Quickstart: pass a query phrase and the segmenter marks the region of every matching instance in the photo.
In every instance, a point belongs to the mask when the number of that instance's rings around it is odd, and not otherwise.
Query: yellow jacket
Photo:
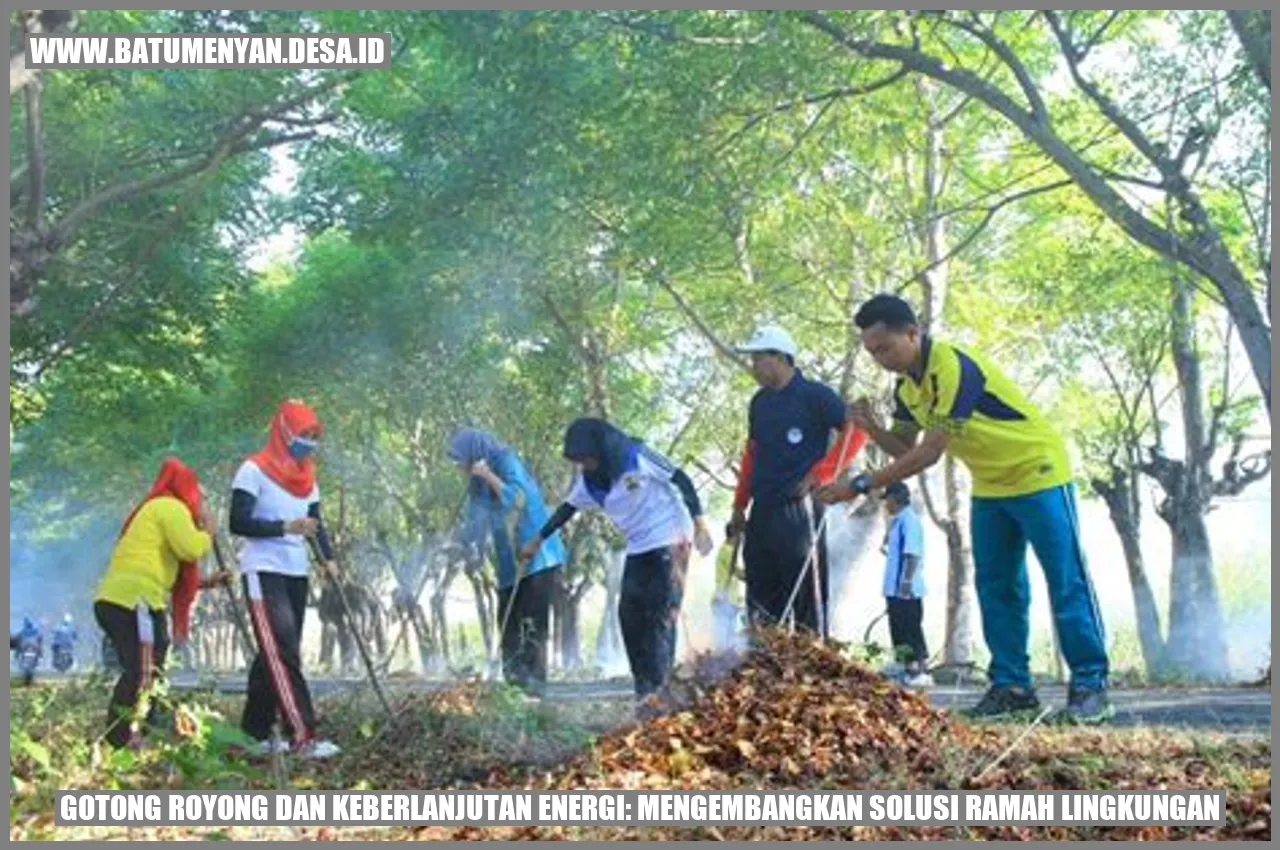
[[[154,610],[166,610],[181,562],[198,560],[208,552],[212,542],[209,534],[197,528],[186,505],[175,497],[161,496],[148,501],[138,512],[128,529],[117,543],[95,599],[132,609],[141,601]]]

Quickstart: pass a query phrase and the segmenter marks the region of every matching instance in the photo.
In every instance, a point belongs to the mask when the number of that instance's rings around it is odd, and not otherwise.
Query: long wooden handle
[[[330,577],[336,590],[338,600],[351,633],[355,640],[372,685],[379,700],[389,717],[395,717],[387,697],[383,689],[371,656],[363,638],[359,631],[341,581],[338,577]],[[308,536],[307,540],[313,556],[318,564],[326,563],[316,539]]]
[[[256,643],[253,635],[243,617],[239,601],[230,583],[223,586],[228,596],[235,626],[245,646],[246,661],[252,665]],[[232,572],[228,567],[216,534],[212,534],[212,547],[219,570],[226,573]]]

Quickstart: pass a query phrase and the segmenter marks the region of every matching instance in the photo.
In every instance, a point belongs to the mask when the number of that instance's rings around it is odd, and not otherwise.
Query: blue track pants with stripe
[[[1062,652],[1071,670],[1071,686],[1090,689],[1106,687],[1108,664],[1102,619],[1088,574],[1080,538],[1074,486],[1069,484],[1022,496],[1003,498],[973,498],[971,522],[976,584],[985,640],[992,657],[988,673],[992,686],[1031,686],[1028,654],[1030,591],[1026,560],[1029,542],[1044,571]]]

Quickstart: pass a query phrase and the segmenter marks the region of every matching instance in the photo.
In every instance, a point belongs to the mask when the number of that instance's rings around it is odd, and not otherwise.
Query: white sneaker
[[[934,686],[933,676],[926,672],[906,675],[903,681],[904,686],[911,689],[926,688]]]
[[[287,752],[290,748],[289,742],[281,739],[272,738],[263,740],[257,743],[254,749],[257,754],[265,756],[280,752],[280,753]]]
[[[339,746],[330,741],[321,739],[312,741],[305,745],[300,749],[299,753],[303,758],[314,759],[325,759],[338,755],[341,751]]]

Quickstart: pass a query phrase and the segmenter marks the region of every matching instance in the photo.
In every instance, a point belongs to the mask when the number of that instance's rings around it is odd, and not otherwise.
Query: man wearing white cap
[[[762,326],[739,351],[751,354],[753,375],[761,387],[750,402],[748,439],[741,463],[729,533],[731,540],[745,530],[743,549],[749,615],[755,623],[780,623],[792,598],[796,624],[826,634],[827,612],[818,608],[812,583],[815,570],[810,568],[797,592],[795,588],[812,550],[822,508],[808,499],[811,490],[828,482],[846,469],[866,441],[867,435],[847,421],[846,403],[829,386],[807,379],[795,365],[796,344],[785,330],[776,326]],[[829,587],[825,544],[817,542],[816,566],[823,609],[827,607]]]

